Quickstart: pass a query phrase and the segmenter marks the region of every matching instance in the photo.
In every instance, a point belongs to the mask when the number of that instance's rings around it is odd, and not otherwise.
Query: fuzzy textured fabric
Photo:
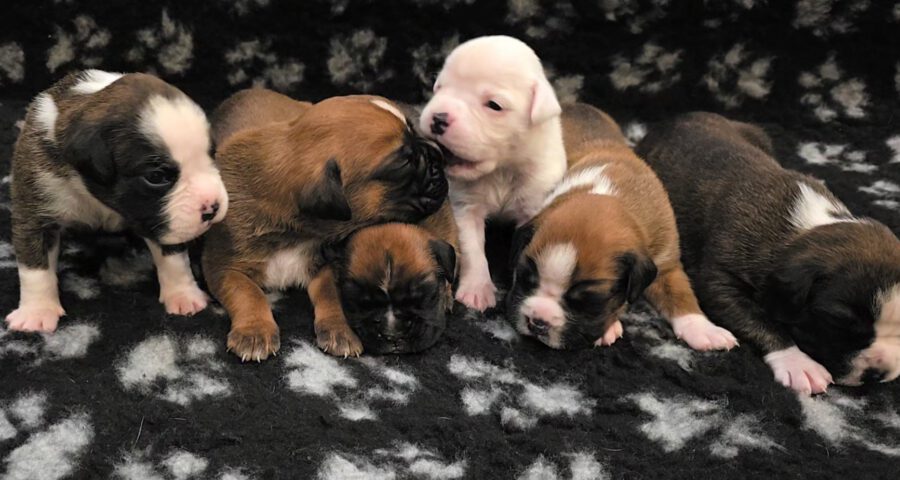
[[[64,237],[60,267],[61,297],[68,314],[54,335],[22,335],[0,329],[0,479],[120,478],[125,479],[399,479],[802,478],[896,478],[900,457],[900,382],[861,389],[832,387],[823,397],[801,400],[773,381],[771,372],[749,346],[726,353],[690,352],[653,313],[640,305],[625,319],[625,336],[612,347],[576,352],[556,352],[516,335],[499,312],[476,316],[458,308],[442,341],[424,354],[337,360],[314,348],[311,308],[304,292],[270,295],[282,333],[282,351],[264,364],[241,364],[224,346],[229,323],[218,306],[189,319],[164,315],[149,254],[141,242],[112,235],[72,236]],[[71,70],[90,66],[115,71],[153,71],[211,108],[236,89],[260,84],[306,99],[364,91],[412,102],[423,102],[446,53],[462,40],[488,33],[512,34],[530,43],[544,61],[560,99],[593,102],[613,115],[636,142],[656,120],[689,110],[709,110],[762,125],[773,138],[780,162],[823,179],[854,213],[874,217],[900,232],[900,2],[861,0],[599,1],[347,0],[213,0],[198,2],[36,0],[5,2],[0,21],[0,307],[3,316],[16,307],[18,283],[9,235],[9,157],[29,98]],[[489,255],[497,265],[505,260],[509,230],[498,226],[489,235]]]

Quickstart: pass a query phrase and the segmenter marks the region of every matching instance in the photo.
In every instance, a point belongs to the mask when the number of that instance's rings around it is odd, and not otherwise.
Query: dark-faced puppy
[[[456,256],[457,236],[455,222],[448,202],[441,209],[418,225],[393,223],[366,227],[352,235],[335,266],[343,309],[350,325],[360,339],[366,351],[372,353],[406,353],[424,350],[436,342],[446,328],[446,317],[453,305],[452,288],[456,273]]]
[[[208,123],[202,110],[181,91],[151,75],[110,73],[97,70],[72,73],[33,99],[14,150],[12,165],[12,238],[18,261],[21,294],[19,307],[6,318],[12,330],[53,331],[64,311],[59,302],[56,271],[61,229],[76,227],[114,231],[130,229],[145,239],[157,267],[161,300],[169,313],[192,314],[206,307],[207,297],[197,286],[190,269],[185,243],[204,233],[211,225],[224,219],[229,200],[212,158]]]
[[[215,116],[217,133],[232,129],[233,134],[225,135],[216,155],[232,199],[230,217],[211,231],[204,248],[203,267],[210,289],[230,314],[232,327],[227,347],[242,359],[262,360],[280,347],[279,332],[262,289],[282,289],[294,286],[306,286],[315,310],[315,324],[318,345],[331,354],[342,356],[361,354],[362,345],[344,318],[332,268],[322,266],[321,246],[323,242],[339,242],[361,227],[390,221],[416,222],[437,211],[447,195],[447,183],[442,171],[442,154],[436,146],[415,133],[399,110],[386,99],[372,96],[334,97],[309,106],[285,96],[257,89],[242,93],[240,99],[228,102]],[[264,111],[285,112],[293,108],[299,113],[287,121],[282,112],[267,118]],[[279,102],[285,104],[279,109],[258,108],[257,100],[269,106]]]
[[[857,218],[816,179],[781,167],[772,156],[771,143],[762,129],[707,113],[691,113],[654,128],[641,143],[638,150],[658,174],[668,191],[677,216],[685,265],[703,307],[714,320],[760,348],[778,381],[802,393],[822,393],[833,379],[842,384],[857,385],[864,382],[889,381],[900,375],[900,241],[887,227],[871,219]]]
[[[671,323],[677,336],[696,349],[729,349],[737,343],[731,333],[712,324],[702,313],[681,265],[675,220],[664,189],[649,167],[628,148],[619,128],[608,115],[588,105],[573,105],[563,111],[564,136],[570,168],[563,180],[549,196],[542,211],[530,222],[516,232],[513,245],[514,275],[507,303],[507,311],[520,333],[534,336],[552,348],[579,348],[595,345],[609,345],[622,335],[623,329],[618,316],[643,295]]]

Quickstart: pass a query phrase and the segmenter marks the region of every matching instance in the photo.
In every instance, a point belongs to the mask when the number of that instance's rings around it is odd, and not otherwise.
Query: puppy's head
[[[389,221],[416,222],[435,212],[445,200],[449,186],[443,171],[443,154],[437,145],[417,134],[397,107],[384,98],[367,96],[348,96],[328,99],[311,106],[290,125],[291,149],[284,163],[300,162],[319,166],[311,176],[306,169],[290,186],[295,195],[300,215],[309,219],[360,225]]]
[[[538,126],[560,114],[561,108],[552,87],[545,76],[540,60],[531,48],[519,40],[504,36],[490,36],[473,39],[460,45],[448,56],[434,86],[434,96],[423,109],[419,125],[423,132],[428,132],[454,155],[448,156],[448,176],[467,180],[473,180],[490,173],[503,162],[515,161],[515,151],[525,143],[528,136]]]
[[[362,342],[366,351],[380,353],[406,353],[424,350],[436,342],[445,329],[447,312],[452,306],[452,286],[456,269],[456,253],[451,245],[430,235],[418,226],[392,223],[361,229],[351,237],[337,262],[342,306],[349,323]]]
[[[531,222],[519,228],[514,236],[513,255],[513,281],[507,297],[507,314],[521,334],[535,337],[548,346],[559,349],[574,349],[592,346],[618,318],[628,303],[634,303],[657,276],[657,268],[646,252],[641,234],[633,220],[615,205],[616,200],[611,197],[583,194],[575,194],[554,203]]]
[[[164,245],[186,243],[202,234],[214,223],[221,221],[227,212],[228,196],[212,159],[209,126],[203,110],[179,90],[152,76],[139,74],[124,75],[98,92],[72,94],[94,96],[84,103],[87,107],[70,109],[61,114],[60,123],[64,128],[60,140],[60,153],[80,174],[90,192],[105,204],[120,214],[137,233]]]
[[[828,369],[839,384],[850,385],[891,381],[900,376],[900,241],[884,226],[871,221],[843,222],[819,227],[805,233],[788,248],[766,283],[766,304],[773,318],[787,330],[799,348]]]

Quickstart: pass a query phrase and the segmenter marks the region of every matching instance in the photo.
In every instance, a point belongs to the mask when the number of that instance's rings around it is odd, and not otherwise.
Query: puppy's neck
[[[565,170],[565,152],[561,122],[559,117],[554,117],[540,124],[533,126],[523,137],[519,146],[515,151],[514,158],[509,159],[510,163],[551,165],[558,164]]]

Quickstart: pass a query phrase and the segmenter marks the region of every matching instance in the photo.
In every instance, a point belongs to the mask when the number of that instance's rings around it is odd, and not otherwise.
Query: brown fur
[[[273,91],[260,88],[252,88],[237,92],[223,102],[216,110],[212,116],[211,121],[213,126],[212,135],[216,144],[222,144],[225,139],[238,131],[257,127],[264,124],[292,120],[308,109],[313,103],[295,100]]]

